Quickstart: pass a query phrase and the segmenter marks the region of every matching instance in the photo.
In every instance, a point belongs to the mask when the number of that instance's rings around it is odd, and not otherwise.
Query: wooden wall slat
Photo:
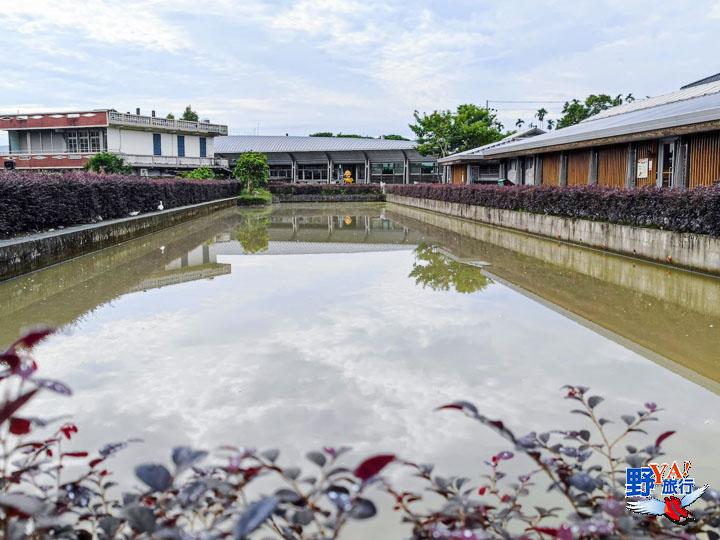
[[[542,185],[559,185],[560,165],[560,153],[550,153],[542,156]]]
[[[712,132],[703,134],[694,135],[689,138],[689,170],[688,187],[707,186],[711,185],[720,180],[720,132]]]
[[[583,150],[569,153],[567,157],[567,186],[587,185],[588,183],[590,162],[591,154],[590,150]]]
[[[598,152],[598,185],[606,187],[621,187],[625,186],[626,173],[627,169],[627,145],[617,145],[601,148]]]
[[[656,184],[657,165],[658,141],[646,141],[637,144],[637,160],[648,159],[651,165],[649,168],[649,173],[647,178],[636,178],[636,186],[639,187],[655,186]]]

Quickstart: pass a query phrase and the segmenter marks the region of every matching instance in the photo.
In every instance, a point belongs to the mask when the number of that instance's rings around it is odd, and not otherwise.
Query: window
[[[78,153],[78,132],[76,131],[66,133],[66,137],[67,153]]]
[[[185,137],[181,135],[178,135],[177,138],[178,156],[181,157],[185,157]]]
[[[207,140],[204,136],[199,139],[200,147],[200,157],[204,157],[203,158],[207,157]]]
[[[383,163],[371,163],[371,181],[375,183],[381,182],[390,183],[403,183],[404,179],[404,162],[385,162]]]
[[[274,166],[269,166],[269,179],[273,181],[290,181],[292,178],[292,166],[288,165],[278,165]]]
[[[673,183],[674,155],[675,145],[674,140],[670,142],[663,142],[661,150],[662,166],[661,171],[662,179],[662,187],[672,187]]]
[[[98,152],[102,150],[102,136],[100,130],[74,130],[65,133],[66,147],[68,153],[81,153]]]
[[[156,156],[161,156],[162,154],[161,141],[161,135],[159,134],[153,134],[153,155]]]
[[[82,131],[78,133],[79,151],[81,153],[85,153],[89,152],[90,148],[90,140],[89,135],[87,131]]]
[[[439,181],[439,169],[436,162],[410,162],[410,182],[435,182]]]
[[[101,140],[101,135],[100,131],[94,130],[89,132],[90,140],[90,152],[97,152],[101,151],[102,147]]]
[[[298,166],[298,181],[317,182],[322,182],[327,181],[327,176],[328,170],[326,165],[318,164],[307,164]]]

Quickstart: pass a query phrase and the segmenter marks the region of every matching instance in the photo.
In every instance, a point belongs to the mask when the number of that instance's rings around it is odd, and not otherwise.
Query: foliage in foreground
[[[63,450],[63,443],[79,433],[75,424],[65,423],[43,436],[54,421],[26,416],[22,410],[41,390],[69,396],[72,391],[61,382],[38,377],[32,348],[52,332],[39,328],[16,341],[0,358],[4,366],[0,375],[4,399],[0,409],[2,476],[0,483],[0,524],[5,538],[139,538],[188,539],[243,538],[320,539],[338,538],[352,520],[371,519],[379,510],[370,497],[384,491],[394,499],[394,508],[413,539],[558,538],[563,540],[602,538],[694,538],[698,533],[712,540],[719,538],[712,529],[720,526],[720,493],[709,489],[693,509],[695,521],[682,530],[666,521],[631,515],[626,512],[622,488],[622,470],[627,464],[636,467],[658,459],[671,430],[636,447],[628,444],[631,437],[639,439],[661,410],[652,402],[613,423],[599,413],[603,399],[581,386],[566,386],[563,391],[574,407],[572,412],[585,417],[593,431],[561,429],[518,436],[501,421],[485,418],[471,402],[459,401],[440,406],[437,410],[461,412],[503,439],[509,449],[487,457],[479,484],[466,477],[445,477],[434,474],[432,465],[411,462],[394,454],[376,454],[350,467],[346,466],[348,447],[329,448],[308,452],[309,469],[281,464],[278,449],[257,450],[238,446],[221,446],[212,452],[186,447],[173,448],[170,467],[154,462],[136,466],[137,488],[120,496],[109,467],[113,456],[136,440],[130,439],[107,444],[94,453]],[[406,469],[425,485],[423,492],[398,489],[382,473],[390,466]],[[505,464],[521,455],[529,469],[515,478],[503,471]],[[548,504],[541,507],[528,503],[531,490],[543,490]],[[263,486],[276,485],[263,495],[250,496],[261,478]],[[71,464],[82,470],[71,477],[67,470]]]
[[[128,216],[132,212],[149,212],[156,211],[161,201],[166,209],[237,196],[238,184],[233,181],[198,181],[142,178],[137,176],[103,175],[84,173],[49,174],[26,172],[0,172],[0,237],[20,234]]]
[[[85,170],[103,174],[131,174],[132,168],[126,165],[121,157],[108,152],[100,152],[89,158],[85,166]]]
[[[388,185],[385,190],[391,194],[520,211],[599,221],[683,232],[720,236],[720,185],[711,187],[699,187],[689,190],[679,189],[645,188],[624,189],[593,186],[562,187],[554,186],[514,186],[418,184],[414,185]]]
[[[268,190],[259,188],[249,192],[246,190],[241,191],[238,200],[238,204],[242,206],[255,205],[266,205],[272,203],[272,193]]]
[[[256,152],[246,152],[239,157],[233,171],[233,176],[239,180],[243,185],[246,191],[251,192],[258,188],[263,188],[267,186],[269,179],[269,167],[267,157],[264,153]]]
[[[190,171],[182,173],[180,176],[188,179],[205,180],[214,179],[215,175],[214,171],[209,167],[204,166],[202,167],[196,168]]]

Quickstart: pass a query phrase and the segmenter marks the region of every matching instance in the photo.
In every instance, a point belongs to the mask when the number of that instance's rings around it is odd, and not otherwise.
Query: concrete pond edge
[[[59,230],[18,237],[0,241],[0,281],[10,279],[36,270],[156,232],[169,227],[210,214],[219,210],[237,206],[237,197],[227,198],[124,218],[109,220],[97,223],[74,226]]]
[[[403,205],[495,226],[516,230],[561,241],[684,268],[719,275],[720,271],[720,238],[690,233],[684,233],[603,222],[471,205],[465,204],[387,194],[387,202]]]

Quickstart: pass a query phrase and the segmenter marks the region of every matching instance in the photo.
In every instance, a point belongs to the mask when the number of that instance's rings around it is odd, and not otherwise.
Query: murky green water
[[[481,473],[481,460],[504,447],[503,441],[462,417],[431,412],[435,406],[454,399],[471,399],[488,416],[501,418],[519,432],[583,426],[558,391],[561,384],[586,384],[605,397],[607,415],[632,412],[648,400],[666,407],[659,429],[679,432],[665,443],[669,459],[691,459],[696,480],[720,486],[720,470],[716,461],[720,425],[720,280],[400,207],[367,204],[351,206],[280,206],[270,210],[231,210],[0,284],[0,343],[7,346],[23,327],[42,322],[62,327],[62,331],[38,348],[42,374],[68,382],[77,394],[70,400],[46,394],[34,403],[37,412],[72,413],[81,430],[78,445],[90,449],[124,437],[142,437],[146,442],[117,457],[120,472],[143,460],[166,460],[169,447],[180,443],[209,448],[222,443],[260,447],[280,446],[288,462],[321,445],[353,445],[357,457],[377,451],[394,451],[409,459],[434,463],[447,474]],[[365,525],[361,536],[388,529],[392,514]]]

